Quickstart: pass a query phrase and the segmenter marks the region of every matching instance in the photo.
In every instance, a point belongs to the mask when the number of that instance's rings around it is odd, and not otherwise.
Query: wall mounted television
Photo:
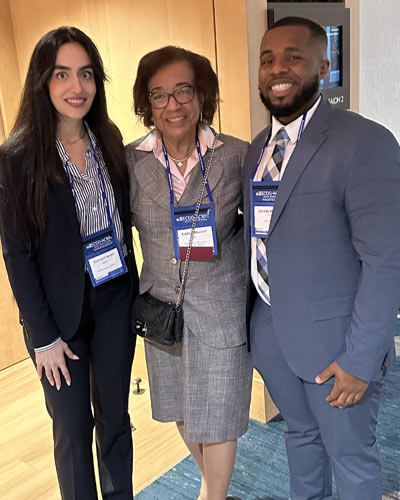
[[[327,33],[328,42],[327,57],[330,61],[330,71],[324,80],[321,80],[321,93],[328,99],[331,104],[347,109],[350,107],[350,13],[349,9],[345,7],[343,3],[325,3],[303,2],[301,3],[269,2],[267,12],[267,25],[270,26],[275,22],[282,18],[291,16],[304,17],[312,20],[323,26]]]

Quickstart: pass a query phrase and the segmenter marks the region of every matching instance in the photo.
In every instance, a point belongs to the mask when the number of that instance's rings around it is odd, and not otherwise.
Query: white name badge
[[[89,264],[93,274],[94,279],[97,281],[102,279],[106,277],[111,273],[116,270],[122,267],[122,262],[118,250],[115,248],[105,252],[95,257],[88,259]]]
[[[193,246],[198,247],[214,247],[214,240],[212,226],[197,227],[195,228],[193,242]],[[191,233],[191,228],[189,229],[182,229],[177,231],[178,237],[178,242],[180,247],[188,247]]]
[[[265,238],[268,234],[269,229],[279,185],[279,181],[251,181],[250,191],[251,197],[251,236],[261,238]]]
[[[200,208],[196,226],[190,255],[190,260],[212,260],[217,253],[217,246],[215,220],[214,207],[212,203],[203,205]],[[172,222],[173,228],[175,257],[185,261],[187,251],[189,244],[193,221],[195,210],[195,206],[187,207],[172,207],[173,213]]]
[[[110,228],[98,232],[83,239],[83,251],[87,270],[90,276],[92,284],[95,287],[118,276],[127,272],[128,270],[118,241],[113,230]]]
[[[256,233],[268,234],[271,219],[273,210],[273,206],[254,206],[254,229]]]

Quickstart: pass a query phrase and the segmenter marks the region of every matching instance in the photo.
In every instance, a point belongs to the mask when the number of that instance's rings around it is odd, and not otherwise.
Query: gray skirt
[[[163,422],[184,421],[185,442],[204,443],[214,443],[235,440],[247,431],[251,393],[252,373],[251,357],[245,344],[236,347],[222,348],[211,347],[198,340],[185,323],[183,341],[179,346],[164,347],[145,341],[146,362],[148,371],[153,419]]]

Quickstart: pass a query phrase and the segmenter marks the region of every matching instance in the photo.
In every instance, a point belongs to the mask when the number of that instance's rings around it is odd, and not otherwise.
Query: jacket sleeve
[[[8,162],[2,157],[0,161],[1,168],[0,189],[0,230],[3,255],[11,287],[20,311],[21,322],[25,326],[34,348],[38,348],[51,344],[60,334],[53,318],[51,312],[42,283],[40,271],[36,256],[30,252],[23,237],[22,231],[18,228],[15,219],[14,203],[20,203],[23,208],[25,200],[15,200],[11,198],[4,185],[4,170],[12,168],[13,182],[18,186],[22,186],[22,167],[17,161]]]
[[[354,157],[353,165],[347,181],[345,201],[352,241],[360,262],[361,270],[359,283],[354,305],[351,325],[346,337],[346,351],[336,360],[342,369],[366,381],[380,380],[387,354],[392,348],[396,322],[396,316],[400,303],[400,148],[392,134],[381,126],[375,128],[360,146]]]
[[[136,142],[131,143],[125,147],[125,151],[128,169],[129,179],[129,192],[130,206],[131,210],[130,211],[131,225],[135,227],[135,222],[132,207],[133,209],[133,201],[136,197],[137,188],[137,184],[134,170],[136,161],[137,161],[135,148],[139,141],[134,141]]]

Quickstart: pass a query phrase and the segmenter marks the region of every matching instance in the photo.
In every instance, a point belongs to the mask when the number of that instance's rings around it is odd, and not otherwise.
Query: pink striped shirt
[[[187,165],[184,175],[180,172],[174,161],[170,161],[170,168],[172,177],[172,181],[175,199],[179,201],[190,179],[190,175],[194,167],[198,164],[199,160],[196,147],[194,149],[192,154],[187,161]],[[166,168],[165,158],[162,149],[162,141],[159,132],[154,128],[136,148],[137,150],[144,151],[152,151],[155,157],[159,160],[162,165]],[[200,125],[199,130],[199,138],[201,154],[205,156],[207,149],[212,147],[214,139],[214,135],[210,127],[206,125]],[[216,147],[224,143],[217,139],[215,146]]]

